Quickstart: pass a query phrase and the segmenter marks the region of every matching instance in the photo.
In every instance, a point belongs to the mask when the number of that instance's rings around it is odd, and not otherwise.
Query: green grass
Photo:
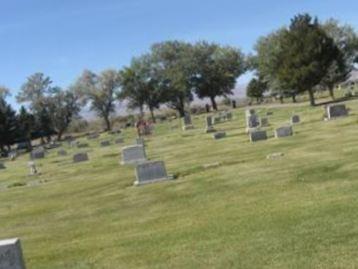
[[[134,167],[120,166],[120,145],[103,148],[99,147],[99,140],[90,142],[89,154],[90,162],[73,164],[71,160],[73,149],[67,148],[70,156],[58,157],[53,149],[47,158],[38,162],[41,175],[34,177],[28,176],[27,156],[23,156],[14,162],[6,162],[7,170],[0,170],[0,238],[21,237],[28,269],[62,269],[67,268],[92,269],[187,268],[358,268],[358,164],[358,101],[346,103],[352,109],[350,117],[328,122],[322,121],[323,108],[302,106],[280,108],[256,109],[263,116],[268,109],[275,113],[270,117],[269,140],[251,144],[245,131],[244,111],[240,109],[234,111],[234,121],[216,125],[217,130],[226,130],[228,137],[217,141],[213,140],[210,134],[204,134],[204,116],[194,119],[195,130],[183,132],[178,128],[171,131],[171,126],[179,122],[164,123],[157,126],[155,134],[147,139],[147,152],[150,159],[165,161],[169,173],[177,175],[177,180],[134,188]],[[295,135],[289,138],[273,139],[273,128],[288,122],[293,113],[300,114],[302,122],[294,127]],[[124,134],[126,145],[134,142],[134,130],[128,130]],[[283,152],[285,157],[275,160],[267,160],[266,155],[276,152]],[[220,164],[206,169],[202,165],[220,162]]]

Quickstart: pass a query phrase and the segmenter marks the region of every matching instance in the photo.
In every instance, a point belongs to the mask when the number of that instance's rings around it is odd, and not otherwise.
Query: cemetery
[[[27,268],[82,268],[88,268],[87,264],[99,268],[109,263],[115,267],[138,268],[142,264],[152,265],[162,263],[164,269],[166,257],[174,251],[166,246],[178,248],[176,264],[180,267],[185,264],[194,269],[199,255],[212,259],[215,264],[227,264],[216,252],[217,248],[226,248],[222,239],[229,240],[234,252],[228,252],[236,265],[238,256],[241,264],[251,264],[253,260],[259,266],[273,255],[272,250],[258,247],[255,237],[246,235],[258,233],[283,255],[291,255],[295,250],[284,246],[295,240],[299,250],[315,249],[318,245],[317,238],[326,241],[331,239],[332,234],[358,243],[357,239],[350,237],[345,223],[357,222],[351,210],[355,209],[355,191],[357,185],[353,171],[358,152],[349,150],[358,145],[355,138],[358,134],[356,123],[358,101],[351,101],[345,105],[351,109],[350,115],[327,123],[322,118],[322,107],[311,108],[307,106],[294,107],[295,113],[306,119],[294,126],[295,135],[287,139],[272,139],[275,134],[287,136],[289,132],[293,107],[271,108],[270,125],[263,132],[258,129],[249,133],[253,140],[265,139],[259,143],[250,143],[246,129],[246,109],[231,110],[234,119],[220,123],[220,133],[225,131],[226,137],[219,142],[211,137],[215,134],[202,132],[208,127],[205,113],[191,121],[196,128],[187,133],[179,128],[172,130],[168,121],[156,124],[156,131],[144,144],[136,145],[137,139],[134,128],[122,130],[123,149],[116,147],[102,147],[97,140],[89,141],[88,146],[91,156],[81,155],[81,160],[88,160],[78,165],[71,165],[71,157],[78,153],[76,149],[64,143],[62,148],[68,155],[58,155],[58,149],[49,150],[45,158],[36,160],[36,166],[42,171],[29,178],[28,155],[20,155],[12,162],[6,159],[2,161],[8,169],[0,170],[0,195],[2,203],[0,214],[7,217],[2,219],[1,234],[3,241],[17,235],[22,243],[23,258],[18,244],[10,244],[9,249],[20,266],[23,259]],[[316,260],[315,264],[329,266],[333,258],[337,259],[334,249],[324,248],[319,251],[326,258]],[[341,244],[338,248],[352,258],[357,254],[347,244]],[[257,118],[265,118],[269,110],[264,107],[254,109]],[[208,250],[180,248],[185,243],[198,244]],[[325,224],[339,218],[338,225],[323,228]],[[165,256],[154,261],[151,254],[160,253]],[[244,256],[239,249],[255,248]],[[340,264],[350,266],[350,260],[341,258]],[[290,264],[302,264],[300,259],[291,258]],[[196,229],[202,229],[206,236],[200,239]],[[18,187],[5,188],[16,182],[25,183]],[[61,192],[61,198],[47,200],[46,196],[57,196]],[[333,206],[337,209],[328,214],[324,211]],[[41,184],[31,188],[33,180],[38,180]],[[118,165],[118,157],[122,161],[132,165]],[[119,244],[114,247],[107,245],[113,240]],[[76,245],[68,245],[74,238],[78,238]],[[103,139],[116,140],[109,136],[103,135]],[[0,244],[0,257],[3,252],[4,247]],[[105,252],[97,252],[98,247],[103,248]],[[143,244],[133,245],[139,239]],[[212,240],[217,241],[214,248],[211,244]],[[347,134],[342,137],[336,130]],[[148,253],[139,257],[135,253]],[[280,235],[271,240],[277,231]],[[40,239],[47,243],[38,243]],[[94,261],[89,256],[97,257]]]
[[[294,4],[288,1],[201,1],[84,1],[59,1],[3,1],[0,32],[3,37],[0,47],[2,54],[0,90],[0,269],[257,269],[349,269],[358,268],[358,87],[358,60],[357,1],[302,1]],[[352,22],[339,21],[345,17]]]

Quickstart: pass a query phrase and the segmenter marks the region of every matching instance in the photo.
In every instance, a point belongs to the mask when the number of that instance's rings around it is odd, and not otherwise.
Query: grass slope
[[[0,170],[0,238],[21,237],[27,265],[29,269],[149,268],[356,268],[358,264],[358,182],[357,178],[358,142],[358,115],[357,102],[350,102],[351,115],[347,118],[326,122],[322,121],[322,108],[298,107],[268,108],[275,113],[270,118],[269,141],[250,144],[244,129],[244,110],[234,110],[234,121],[216,125],[217,129],[227,131],[227,138],[216,141],[208,134],[204,134],[204,117],[194,119],[195,130],[183,132],[178,128],[171,131],[172,122],[157,125],[155,135],[147,139],[147,152],[151,160],[165,160],[169,173],[178,175],[177,181],[134,187],[134,167],[119,166],[120,145],[100,149],[98,141],[91,141],[89,152],[90,162],[77,164],[71,163],[71,156],[58,157],[54,149],[46,159],[39,161],[41,176],[29,178],[27,164],[28,156],[23,156],[15,162],[6,162],[7,170]],[[274,139],[272,129],[288,122],[293,112],[301,115],[302,123],[294,127],[295,136],[283,139]],[[282,151],[286,156],[277,160],[267,160],[266,155]],[[127,131],[124,135],[127,145],[134,140],[134,131]],[[219,162],[219,166],[204,169],[202,165]],[[260,108],[257,113],[264,115],[268,109]],[[21,183],[27,183],[27,186],[6,188]]]

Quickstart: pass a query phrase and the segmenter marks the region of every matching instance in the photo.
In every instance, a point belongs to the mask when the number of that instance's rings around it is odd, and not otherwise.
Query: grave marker
[[[137,186],[145,184],[157,182],[171,179],[172,178],[168,177],[164,162],[162,161],[153,161],[151,162],[145,162],[140,164],[136,166],[135,172],[136,176],[136,180],[134,184],[135,185]]]
[[[215,131],[215,129],[213,125],[213,117],[211,116],[206,116],[206,133],[216,132]]]
[[[226,137],[226,132],[218,132],[214,134],[213,133],[213,138],[216,140],[221,139]]]
[[[275,137],[278,138],[284,137],[291,136],[293,135],[293,131],[292,126],[282,126],[284,127],[277,128],[275,131]]]
[[[16,238],[15,239],[11,239],[3,240],[0,241],[0,269],[25,269],[25,265],[22,252],[20,240]]]
[[[343,117],[348,115],[348,112],[345,105],[343,104],[340,104],[336,105],[330,105],[326,107],[326,115],[328,119],[329,120],[334,118]]]
[[[75,163],[88,161],[89,160],[88,155],[87,153],[78,153],[74,155],[73,158],[73,162]]]
[[[131,145],[133,146],[129,146],[122,148],[122,159],[121,163],[122,165],[127,164],[135,164],[144,162],[147,160],[144,146],[142,145]]]
[[[30,158],[33,159],[41,159],[45,158],[45,150],[43,148],[39,148],[34,150],[30,153]]]
[[[255,142],[263,140],[266,140],[267,138],[267,132],[263,130],[254,130],[249,133],[250,140],[251,142]]]
[[[183,127],[182,127],[184,131],[187,130],[192,129],[195,127],[192,124],[191,116],[189,112],[185,112],[183,119]]]
[[[300,121],[300,117],[297,115],[293,115],[291,119],[291,123],[294,124],[301,122]]]
[[[100,144],[101,147],[106,147],[111,145],[110,141],[106,140],[107,141],[102,141]]]

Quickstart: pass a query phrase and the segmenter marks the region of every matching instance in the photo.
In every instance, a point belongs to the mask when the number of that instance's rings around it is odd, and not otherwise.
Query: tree
[[[115,108],[115,102],[118,90],[120,86],[120,76],[118,72],[114,70],[106,70],[97,75],[89,70],[85,70],[81,76],[77,81],[74,87],[81,98],[84,104],[89,103],[91,110],[95,111],[99,117],[104,120],[107,131],[111,130],[111,126],[110,115],[114,112]]]
[[[164,97],[164,90],[161,84],[160,74],[155,67],[152,60],[151,55],[144,55],[138,58],[134,58],[131,63],[130,67],[125,68],[120,72],[121,76],[121,90],[120,97],[121,99],[126,98],[129,102],[129,107],[138,107],[143,116],[143,106],[146,105],[150,111],[153,122],[155,122],[154,109],[159,108],[160,104],[165,101],[163,95]]]
[[[52,88],[51,84],[52,84],[50,77],[46,76],[42,73],[36,73],[28,77],[26,82],[22,85],[20,91],[17,96],[17,101],[20,103],[29,103],[31,112],[32,112],[35,118],[37,127],[40,133],[42,143],[44,143],[43,137],[47,137],[48,142],[51,136],[54,132],[52,125],[51,118],[49,114],[48,100],[47,98],[50,93],[51,95]]]
[[[265,83],[262,79],[258,78],[252,78],[247,87],[246,92],[247,97],[251,98],[255,98],[257,103],[258,103],[262,100],[264,92],[267,90],[267,83]]]
[[[58,140],[61,140],[63,134],[67,129],[71,123],[73,119],[77,116],[80,111],[80,107],[79,105],[78,98],[75,93],[72,89],[67,90],[63,90],[60,88],[53,88],[51,95],[47,97],[47,102],[52,125],[57,135]]]
[[[206,42],[198,42],[193,48],[193,55],[192,59],[193,63],[193,71],[191,80],[193,89],[199,98],[209,97],[211,101],[213,109],[217,111],[217,105],[215,99],[218,96],[224,96],[231,95],[236,83],[236,79],[243,73],[246,71],[245,63],[243,54],[237,49],[230,47],[222,47],[216,44],[210,44]]]
[[[283,102],[283,97],[286,96],[292,97],[292,101],[296,103],[297,90],[292,89],[290,86],[285,84],[284,81],[280,81],[277,77],[276,71],[277,64],[279,60],[279,54],[281,50],[281,43],[284,37],[285,32],[285,28],[281,28],[265,36],[259,38],[255,46],[256,55],[252,56],[249,56],[248,60],[250,69],[256,71],[256,76],[258,77],[267,84],[267,87],[270,91],[271,96],[279,97],[281,102]]]
[[[321,82],[321,86],[329,90],[330,95],[334,100],[334,89],[336,85],[343,82],[347,80],[351,71],[353,70],[354,66],[358,59],[358,38],[357,34],[353,28],[348,25],[340,25],[339,22],[333,19],[330,19],[324,23],[322,27],[328,36],[332,38],[335,44],[339,50],[337,57],[332,63],[329,67],[327,73],[324,77]]]
[[[16,138],[16,129],[17,125],[16,112],[12,109],[11,105],[6,102],[4,95],[0,96],[0,149],[1,153],[6,154],[11,149],[10,146],[15,142]]]
[[[287,88],[295,89],[299,93],[308,91],[311,105],[315,105],[314,93],[313,88],[320,83],[326,74],[333,61],[338,57],[339,51],[332,38],[328,37],[324,30],[320,26],[317,19],[312,20],[311,15],[306,14],[295,16],[292,20],[289,28],[284,30],[282,38],[280,38],[280,45],[278,51],[276,60],[273,64],[273,69],[275,77]]]
[[[153,67],[156,69],[161,80],[160,84],[164,91],[163,98],[169,106],[177,110],[181,118],[185,116],[185,103],[193,100],[191,81],[192,71],[191,69],[192,65],[192,45],[188,43],[176,41],[166,41],[168,42],[159,43],[152,46],[151,51],[153,59]]]
[[[26,142],[27,146],[27,148],[30,152],[32,150],[32,146],[31,142],[32,138],[32,134],[35,130],[36,123],[35,122],[35,118],[32,114],[28,112],[24,106],[21,106],[18,117],[18,134],[20,139]]]

